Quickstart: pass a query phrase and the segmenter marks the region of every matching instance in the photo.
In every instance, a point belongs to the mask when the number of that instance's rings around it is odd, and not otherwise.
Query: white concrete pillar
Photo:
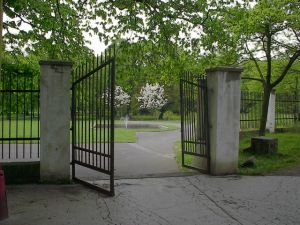
[[[275,90],[272,90],[271,94],[270,94],[268,110],[267,119],[266,128],[270,133],[274,133],[275,131],[275,109],[276,97]]]
[[[40,70],[41,74],[40,81],[40,105],[41,109],[40,124],[41,128],[40,141],[40,169],[41,181],[48,182],[70,182],[70,81],[72,62],[56,61],[40,61]]]
[[[240,97],[241,93],[240,88],[241,69],[235,68],[220,67],[206,70],[207,75],[208,95],[208,99],[210,143],[210,171],[212,175],[219,175],[234,174],[238,172],[239,139],[240,121]]]

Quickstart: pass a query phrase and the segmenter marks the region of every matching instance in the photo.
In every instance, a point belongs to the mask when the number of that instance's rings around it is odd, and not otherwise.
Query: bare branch
[[[276,81],[271,84],[272,88],[273,88],[281,82],[287,74],[289,70],[293,64],[300,56],[300,48],[299,50],[295,52],[291,58],[290,58],[288,63],[284,69],[281,74],[276,80]]]
[[[248,46],[246,42],[246,49],[248,52],[250,56],[250,59],[254,62],[257,69],[259,73],[261,79],[264,84],[265,82],[265,80],[263,74],[259,65],[256,59],[251,51],[250,51]]]

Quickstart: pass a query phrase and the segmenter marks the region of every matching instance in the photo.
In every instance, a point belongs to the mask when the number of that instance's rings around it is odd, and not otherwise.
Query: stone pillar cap
[[[215,72],[219,71],[226,72],[240,72],[240,74],[243,70],[242,68],[232,67],[214,67],[216,68],[212,68],[206,69],[207,74],[209,72]]]

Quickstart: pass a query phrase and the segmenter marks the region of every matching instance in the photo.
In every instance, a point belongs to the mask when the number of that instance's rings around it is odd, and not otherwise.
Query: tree
[[[140,107],[141,109],[156,110],[160,110],[168,101],[165,96],[164,91],[164,87],[159,85],[158,83],[154,84],[148,84],[147,82],[146,86],[142,87],[140,93],[140,97],[137,98],[139,103],[141,103]]]
[[[263,100],[262,111],[259,134],[264,136],[265,132],[270,92],[281,83],[293,66],[299,60],[300,54],[300,6],[298,0],[261,0],[255,2],[255,5],[250,5],[248,0],[243,4],[239,4],[234,7],[228,8],[224,14],[225,20],[224,28],[232,34],[232,39],[236,41],[237,50],[243,60],[247,59],[251,60],[254,64],[259,76],[256,80],[262,83],[263,89]],[[277,64],[273,63],[277,59]],[[279,66],[276,69],[274,65]]]
[[[17,53],[33,53],[49,59],[73,59],[82,56],[82,54],[89,52],[88,48],[85,47],[85,41],[83,35],[83,29],[84,22],[82,20],[84,12],[79,10],[78,1],[70,0],[43,0],[39,1],[33,0],[3,0],[3,10],[7,18],[3,25],[5,33],[3,37],[7,50]]]
[[[129,105],[131,100],[130,99],[130,95],[127,94],[121,87],[122,86],[116,86],[115,89],[115,106],[116,108],[120,108],[120,107]]]

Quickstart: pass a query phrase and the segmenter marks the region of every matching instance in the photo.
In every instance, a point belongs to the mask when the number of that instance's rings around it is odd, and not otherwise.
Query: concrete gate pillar
[[[41,181],[48,182],[70,182],[70,80],[71,70],[73,63],[71,62],[57,61],[40,61],[40,70],[41,74],[40,81],[40,105],[41,109],[40,124],[41,128],[40,141],[41,145],[40,162],[40,171]]]
[[[220,67],[206,70],[207,75],[208,97],[209,132],[210,134],[210,171],[212,175],[219,175],[234,174],[238,172],[239,139],[240,121],[240,97],[241,93],[240,89],[241,69],[235,68]]]
[[[276,124],[275,117],[275,113],[276,101],[276,97],[275,90],[272,90],[271,94],[270,95],[268,109],[267,119],[266,128],[270,133],[274,133],[275,131],[275,122]]]

